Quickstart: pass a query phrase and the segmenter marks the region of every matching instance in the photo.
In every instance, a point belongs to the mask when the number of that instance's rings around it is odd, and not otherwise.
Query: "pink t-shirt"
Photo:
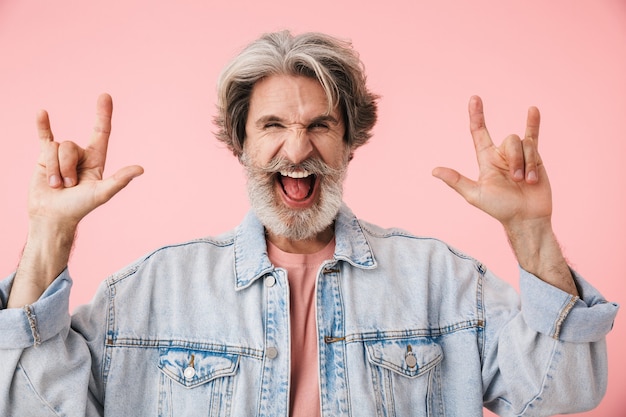
[[[334,238],[326,247],[317,253],[309,254],[297,254],[284,252],[268,241],[268,255],[274,265],[287,270],[290,289],[291,349],[291,381],[290,404],[290,416],[294,417],[303,416],[311,417],[320,416],[319,377],[315,298],[315,291],[316,277],[322,262],[333,257],[335,245]]]

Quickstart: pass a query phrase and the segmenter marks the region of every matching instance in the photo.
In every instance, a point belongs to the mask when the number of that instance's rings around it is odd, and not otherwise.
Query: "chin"
[[[275,208],[259,207],[252,204],[253,209],[261,222],[272,234],[296,241],[308,240],[312,239],[332,225],[341,205],[341,200],[338,205],[334,204],[331,206],[327,204],[304,209]]]

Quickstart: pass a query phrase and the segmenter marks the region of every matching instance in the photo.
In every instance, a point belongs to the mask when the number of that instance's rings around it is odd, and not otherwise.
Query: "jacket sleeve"
[[[103,397],[102,361],[106,326],[107,303],[106,286],[102,286],[93,302],[88,306],[79,308],[73,319],[69,313],[69,296],[72,283],[69,273],[65,269],[36,302],[23,308],[5,309],[14,275],[0,282],[0,416],[101,416]],[[77,324],[81,331],[76,330],[72,324]]]
[[[619,306],[608,302],[580,276],[573,272],[581,297],[575,297],[548,284],[528,272],[521,270],[520,279],[521,304],[517,294],[487,272],[484,284],[484,306],[485,322],[483,364],[484,401],[486,407],[501,416],[550,416],[556,414],[586,411],[597,406],[606,391],[607,379],[607,358],[605,336],[611,329]],[[511,304],[517,304],[517,309],[511,310]]]

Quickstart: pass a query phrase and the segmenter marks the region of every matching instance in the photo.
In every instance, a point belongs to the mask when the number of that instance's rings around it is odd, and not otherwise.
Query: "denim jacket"
[[[575,276],[582,300],[559,290],[521,270],[521,297],[509,286],[492,275],[482,264],[435,239],[414,236],[398,229],[383,229],[359,220],[344,205],[335,221],[336,247],[334,257],[320,266],[317,279],[316,301],[319,359],[320,404],[323,416],[482,416],[483,405],[503,416],[541,416],[592,409],[601,399],[607,383],[607,360],[604,335],[611,329],[617,309],[579,276]],[[224,235],[161,248],[104,281],[92,302],[68,314],[71,279],[65,270],[35,303],[24,308],[0,310],[0,416],[288,416],[290,380],[290,299],[286,271],[274,267],[268,259],[263,227],[251,212],[239,227]],[[5,307],[12,279],[0,281],[0,307]]]

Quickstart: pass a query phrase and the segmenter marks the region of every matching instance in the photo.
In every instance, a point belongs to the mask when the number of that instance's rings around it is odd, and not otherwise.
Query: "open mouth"
[[[301,203],[305,202],[313,195],[316,188],[317,176],[305,170],[300,171],[282,171],[277,175],[277,179],[281,187],[285,197],[292,202]]]

